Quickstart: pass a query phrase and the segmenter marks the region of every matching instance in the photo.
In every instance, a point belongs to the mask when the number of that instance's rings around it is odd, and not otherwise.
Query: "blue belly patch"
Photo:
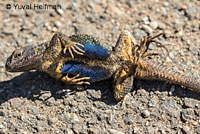
[[[78,74],[80,74],[79,78],[80,77],[90,77],[90,81],[92,82],[99,81],[105,79],[107,75],[105,74],[107,74],[103,68],[97,68],[93,66],[92,67],[85,64],[66,64],[62,67],[61,71],[65,74],[70,74],[74,76]]]

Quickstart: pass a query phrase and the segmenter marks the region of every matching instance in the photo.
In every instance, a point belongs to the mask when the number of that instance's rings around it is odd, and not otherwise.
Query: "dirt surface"
[[[34,1],[20,0],[1,0],[0,3],[0,134],[15,133],[23,134],[36,133],[64,133],[68,134],[79,133],[85,134],[86,133],[94,134],[98,133],[127,134],[200,134],[200,95],[194,92],[185,89],[177,85],[168,84],[160,81],[153,81],[135,80],[133,92],[127,95],[123,106],[121,102],[117,103],[113,98],[113,94],[110,79],[99,83],[95,83],[90,86],[84,87],[71,86],[63,84],[51,78],[46,74],[38,72],[12,73],[6,72],[4,65],[7,58],[12,52],[16,48],[29,45],[36,45],[51,39],[54,33],[58,31],[67,35],[71,35],[77,33],[86,33],[98,37],[101,41],[110,46],[114,46],[122,29],[126,29],[132,32],[138,43],[141,37],[150,34],[154,35],[163,31],[164,35],[158,39],[169,49],[169,55],[162,49],[154,45],[149,46],[151,51],[161,53],[161,55],[146,59],[158,63],[162,63],[175,71],[194,77],[200,78],[200,10],[200,0],[168,0],[164,1],[160,0],[87,0],[73,0],[75,1],[67,0],[58,1],[54,0],[40,0]],[[45,4],[48,5],[60,5],[61,9],[57,6],[57,9],[45,9]],[[75,88],[82,91],[72,93]],[[44,8],[38,9],[40,5]]]

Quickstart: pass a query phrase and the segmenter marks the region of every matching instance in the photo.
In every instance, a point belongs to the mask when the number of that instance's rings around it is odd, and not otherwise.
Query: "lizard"
[[[104,45],[96,38],[92,36],[82,34],[67,36],[61,33],[57,33],[53,36],[51,40],[43,43],[37,46],[28,46],[21,48],[17,49],[9,56],[5,65],[6,70],[10,72],[20,72],[32,70],[37,70],[48,73],[51,76],[65,83],[72,84],[88,84],[99,81],[108,79],[112,77],[113,81],[114,98],[117,100],[122,100],[128,92],[130,92],[133,87],[134,78],[144,79],[159,80],[163,80],[172,83],[181,85],[190,88],[199,93],[200,91],[200,82],[192,78],[172,72],[165,68],[160,65],[147,61],[142,58],[153,55],[158,55],[155,53],[147,53],[150,43],[154,42],[167,50],[167,48],[159,42],[154,39],[161,35],[161,34],[154,36],[147,36],[141,39],[140,43],[138,46],[135,39],[130,32],[125,30],[121,32],[115,47],[112,49],[108,48]]]

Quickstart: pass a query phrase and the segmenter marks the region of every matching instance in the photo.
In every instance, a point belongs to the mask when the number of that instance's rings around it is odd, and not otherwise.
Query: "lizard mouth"
[[[10,64],[11,66],[11,58],[10,56],[7,60],[5,65],[6,71],[8,71],[12,70]]]
[[[5,67],[6,71],[11,72],[17,72],[18,68],[19,68],[20,64],[16,64],[16,63],[13,59],[13,55],[12,55],[9,57],[8,58],[6,62]],[[17,65],[19,66],[16,66]]]

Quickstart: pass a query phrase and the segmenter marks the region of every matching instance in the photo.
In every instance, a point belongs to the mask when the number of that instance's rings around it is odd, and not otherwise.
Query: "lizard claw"
[[[65,82],[63,83],[71,84],[75,84],[80,85],[85,84],[90,85],[90,82],[84,81],[82,80],[89,80],[90,78],[91,77],[87,77],[77,78],[81,75],[79,74],[78,74],[71,78],[68,76],[68,73],[66,76],[62,77],[61,81]]]
[[[156,42],[156,46],[157,45],[164,48],[167,52],[168,54],[168,50],[161,42],[154,40],[154,39],[162,35],[162,33],[158,34],[152,37],[153,36],[147,36],[142,38],[140,42],[139,50],[140,52],[140,56],[138,57],[143,57],[155,55],[160,55],[156,53],[145,53],[148,51],[150,43],[154,42],[155,44]]]
[[[65,48],[63,50],[64,55],[66,52],[68,50],[72,58],[74,58],[73,52],[74,52],[80,55],[84,55],[85,51],[80,48],[78,46],[82,47],[82,48],[84,48],[84,45],[81,44],[79,43],[75,43],[74,41],[71,46],[65,46]],[[74,51],[72,52],[72,51]]]

